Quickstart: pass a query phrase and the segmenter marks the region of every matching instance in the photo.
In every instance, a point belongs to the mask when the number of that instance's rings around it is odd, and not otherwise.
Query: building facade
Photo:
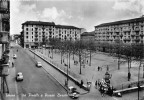
[[[61,40],[71,40],[76,41],[74,40],[80,39],[81,29],[73,26],[59,25],[55,25],[55,23],[53,22],[49,22],[33,21],[28,21],[22,24],[21,40],[23,47],[30,48],[31,48],[36,45],[40,45],[42,43],[47,41],[51,38],[57,38]]]
[[[6,0],[1,0],[0,3],[0,44],[2,44],[2,50],[0,50],[0,52],[4,52],[8,47],[9,46],[10,32],[9,34],[10,28],[10,1]]]
[[[93,31],[91,32],[85,32],[81,34],[81,40],[85,42],[89,42],[90,41],[95,42],[95,32]]]
[[[95,38],[96,42],[100,42],[113,43],[118,43],[120,42],[125,44],[138,43],[143,43],[144,39],[143,36],[144,38],[144,17],[140,17],[140,18],[131,19],[127,20],[123,20],[114,22],[106,23],[95,26]]]

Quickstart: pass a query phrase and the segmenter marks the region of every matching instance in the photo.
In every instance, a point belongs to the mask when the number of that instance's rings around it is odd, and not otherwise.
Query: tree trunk
[[[91,49],[90,52],[90,59],[89,66],[91,66]]]

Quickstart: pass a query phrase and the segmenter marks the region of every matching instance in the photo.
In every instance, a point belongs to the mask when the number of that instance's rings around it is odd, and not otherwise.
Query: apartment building
[[[8,48],[10,35],[9,31],[10,29],[10,1],[5,0],[3,1],[4,0],[0,1],[0,44],[2,44],[2,50],[0,50],[0,52],[3,52]]]
[[[95,38],[96,42],[100,42],[115,43],[120,43],[120,42],[125,44],[138,43],[143,43],[144,39],[143,36],[144,38],[144,17],[139,17],[141,18],[136,18],[127,20],[115,21],[116,22],[105,23],[95,26]]]
[[[26,21],[26,22],[22,24],[21,41],[21,42],[23,46],[23,47],[30,48],[34,47],[35,45],[39,45],[44,42],[49,40],[51,38],[59,38],[59,39],[64,41],[65,40],[71,40],[76,41],[74,40],[80,39],[81,29],[73,26],[63,25],[55,25],[55,23],[54,22],[50,22],[34,21]]]
[[[81,40],[85,42],[86,42],[90,41],[95,42],[95,32],[93,31],[91,32],[83,32],[81,35]]]
[[[73,26],[60,25],[56,25],[55,28],[55,36],[60,39],[63,40],[71,40],[76,41],[74,40],[80,39],[80,37],[81,29]]]

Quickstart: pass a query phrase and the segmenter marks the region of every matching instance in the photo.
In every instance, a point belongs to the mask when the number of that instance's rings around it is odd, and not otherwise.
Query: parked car
[[[42,66],[41,62],[37,62],[36,65],[38,67],[42,67]]]
[[[77,90],[77,89],[72,86],[68,87],[68,96],[74,99],[79,98],[79,94],[80,94]]]
[[[18,72],[16,76],[16,81],[23,81],[23,76],[22,72]]]
[[[16,53],[15,55],[14,53],[13,58],[16,59],[17,57]]]

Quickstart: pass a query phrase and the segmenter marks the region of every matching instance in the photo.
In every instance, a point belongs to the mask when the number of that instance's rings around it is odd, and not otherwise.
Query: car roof
[[[73,86],[69,86],[69,89],[75,88]]]
[[[22,72],[18,72],[17,74],[22,74]]]

